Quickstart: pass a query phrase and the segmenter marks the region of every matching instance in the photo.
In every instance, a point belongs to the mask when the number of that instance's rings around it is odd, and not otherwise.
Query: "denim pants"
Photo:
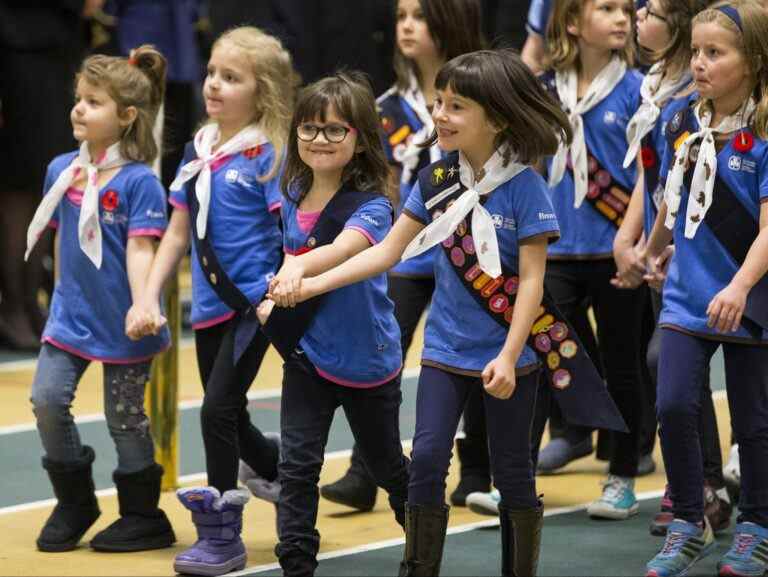
[[[726,383],[732,427],[739,446],[741,473],[740,521],[753,522],[768,528],[768,361],[768,347],[711,340],[662,327],[658,373],[657,409],[663,455],[676,517],[693,523],[702,521],[704,507],[702,491],[703,477],[702,453],[699,430],[702,407],[702,389],[706,380],[712,355],[722,344],[725,363]]]
[[[538,505],[531,457],[531,431],[537,394],[538,372],[518,377],[515,391],[509,399],[501,400],[484,392],[481,378],[457,374],[423,365],[418,383],[416,426],[413,444],[408,500],[409,505],[442,506],[445,500],[446,478],[448,473],[455,435],[460,417],[472,390],[480,387],[484,403],[492,474],[503,504],[512,509],[529,509]]]
[[[47,457],[55,463],[73,463],[81,460],[83,452],[79,433],[70,410],[80,380],[90,361],[46,343],[41,348],[31,392],[31,399],[39,433]],[[128,474],[143,470],[154,463],[154,446],[144,405],[145,386],[149,378],[151,360],[132,364],[117,364],[103,363],[103,385],[104,411],[109,432],[115,444],[118,457],[117,473]]]
[[[407,494],[408,474],[408,459],[403,455],[399,426],[399,410],[402,399],[399,376],[379,386],[364,389],[341,386],[321,377],[303,355],[293,357],[284,364],[283,391],[281,401],[281,457],[278,469],[281,489],[278,507],[278,525],[279,543],[275,551],[281,560],[294,555],[315,558],[318,552],[320,536],[316,529],[319,495],[318,484],[330,428],[337,408],[342,407],[366,467],[378,485],[388,491],[390,507],[398,514],[403,514]]]

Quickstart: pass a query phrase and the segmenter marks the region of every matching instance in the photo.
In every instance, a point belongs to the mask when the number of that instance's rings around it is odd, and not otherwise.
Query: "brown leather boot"
[[[502,576],[517,577],[531,577],[536,575],[539,556],[543,518],[543,506],[540,502],[538,507],[521,510],[512,510],[503,505],[499,507],[500,515],[502,550]]]
[[[399,577],[430,577],[439,575],[447,527],[449,507],[445,505],[439,506],[423,506],[406,504],[406,537],[404,557],[400,565]]]

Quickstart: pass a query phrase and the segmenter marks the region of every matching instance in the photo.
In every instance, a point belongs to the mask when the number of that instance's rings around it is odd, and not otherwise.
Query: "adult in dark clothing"
[[[103,5],[103,0],[0,0],[0,90],[2,114],[0,121],[0,156],[3,160],[0,170],[0,193],[3,209],[0,213],[0,250],[4,256],[0,263],[0,339],[8,346],[18,349],[35,349],[39,347],[38,335],[45,321],[37,303],[38,291],[44,283],[43,256],[51,254],[51,242],[40,243],[25,267],[23,260],[26,244],[26,230],[40,198],[47,164],[50,159],[74,147],[69,114],[73,99],[73,78],[84,51],[82,19],[92,15]]]

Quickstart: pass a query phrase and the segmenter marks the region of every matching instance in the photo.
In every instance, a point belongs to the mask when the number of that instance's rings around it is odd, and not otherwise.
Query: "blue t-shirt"
[[[422,362],[475,373],[483,370],[487,364],[498,355],[506,339],[508,331],[484,311],[463,285],[441,246],[440,245],[435,262],[436,287],[426,325]],[[559,230],[558,223],[542,177],[532,169],[527,168],[489,194],[484,206],[494,217],[502,264],[518,270],[519,244],[521,240],[541,234],[556,236]],[[404,209],[407,214],[426,225],[433,221],[425,206],[418,182],[414,187]],[[536,353],[526,345],[517,361],[516,368],[530,367],[538,363]]]
[[[713,297],[729,284],[740,267],[712,232],[705,221],[701,223],[693,239],[685,238],[685,218],[689,197],[687,187],[683,186],[681,202],[673,231],[675,253],[669,266],[667,278],[663,290],[663,306],[659,322],[661,326],[675,327],[707,337],[716,337],[723,340],[737,338],[747,339],[754,342],[754,338],[742,327],[735,333],[721,333],[707,326],[706,310]],[[731,138],[717,154],[717,175],[730,188],[741,203],[755,219],[759,222],[760,206],[768,197],[768,142],[753,135],[754,143],[749,152],[736,151]],[[662,165],[662,174],[666,176],[673,161],[675,151],[668,145]],[[675,114],[695,100],[694,96],[675,102],[673,107]],[[768,341],[768,332],[764,331],[761,340]],[[691,111],[690,115],[697,130],[698,126]],[[668,124],[668,130],[677,120],[673,119]]]
[[[417,115],[408,103],[395,89],[391,89],[377,100],[382,126],[382,141],[387,159],[389,163],[402,168],[402,152],[413,137],[423,126]],[[434,276],[434,261],[436,249],[432,249],[413,258],[399,263],[390,270],[390,274],[418,278],[430,278]],[[430,164],[430,150],[426,148],[421,151],[418,163],[407,182],[401,181],[399,187],[399,205],[396,210],[399,216],[416,181],[420,170]],[[401,124],[397,119],[401,119],[406,122]]]
[[[102,237],[102,265],[98,270],[79,246],[78,227],[81,195],[69,193],[63,197],[52,219],[52,226],[57,227],[60,239],[60,276],[56,284],[43,337],[44,341],[83,358],[111,363],[129,363],[147,360],[170,345],[167,327],[158,335],[132,341],[125,334],[125,316],[133,303],[126,266],[127,243],[130,237],[141,236],[161,237],[167,226],[165,191],[151,169],[144,164],[135,162],[123,166],[99,191],[99,215]],[[70,165],[78,152],[70,152],[57,157],[49,164],[44,185],[47,192],[63,170]]]
[[[224,159],[212,168],[211,193],[206,235],[223,269],[229,277],[252,303],[261,302],[270,280],[278,270],[282,259],[278,211],[282,201],[278,175],[263,183],[258,180],[271,169],[274,153],[271,144],[265,144]],[[197,329],[209,327],[229,319],[235,314],[217,295],[211,287],[200,266],[194,241],[191,241],[192,253],[191,264],[193,297],[191,315],[192,327]],[[189,186],[194,181],[188,181],[180,190],[171,193],[171,202],[175,207],[188,210],[188,193],[194,194],[194,188]]]
[[[387,295],[387,282],[385,273],[327,293],[300,342],[301,348],[322,377],[341,385],[360,388],[367,388],[383,384],[396,377],[402,366],[400,331],[394,316],[394,305]],[[344,228],[356,230],[365,236],[372,245],[382,241],[392,227],[392,208],[388,200],[383,195],[360,206],[345,223]],[[287,200],[281,209],[284,229],[284,249],[287,254],[299,254],[312,230],[303,231],[299,226],[296,204]]]
[[[639,93],[642,77],[636,70],[628,70],[609,95],[583,116],[585,139],[588,152],[615,181],[631,193],[636,179],[636,169],[634,163],[625,170],[622,165],[628,146],[626,138],[626,126],[639,106]],[[574,208],[574,183],[572,172],[568,169],[560,183],[550,190],[552,201],[563,236],[549,248],[549,256],[560,259],[608,258],[612,257],[613,241],[617,230],[616,226],[599,213],[586,198],[578,209]],[[552,77],[551,73],[544,76],[545,82]],[[550,158],[546,167],[552,166]]]

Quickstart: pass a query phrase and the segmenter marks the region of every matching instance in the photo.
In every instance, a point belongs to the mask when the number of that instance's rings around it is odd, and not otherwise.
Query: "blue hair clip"
[[[741,19],[737,9],[731,5],[725,5],[714,8],[724,14],[731,20],[735,23],[741,32],[743,32],[743,29]]]

